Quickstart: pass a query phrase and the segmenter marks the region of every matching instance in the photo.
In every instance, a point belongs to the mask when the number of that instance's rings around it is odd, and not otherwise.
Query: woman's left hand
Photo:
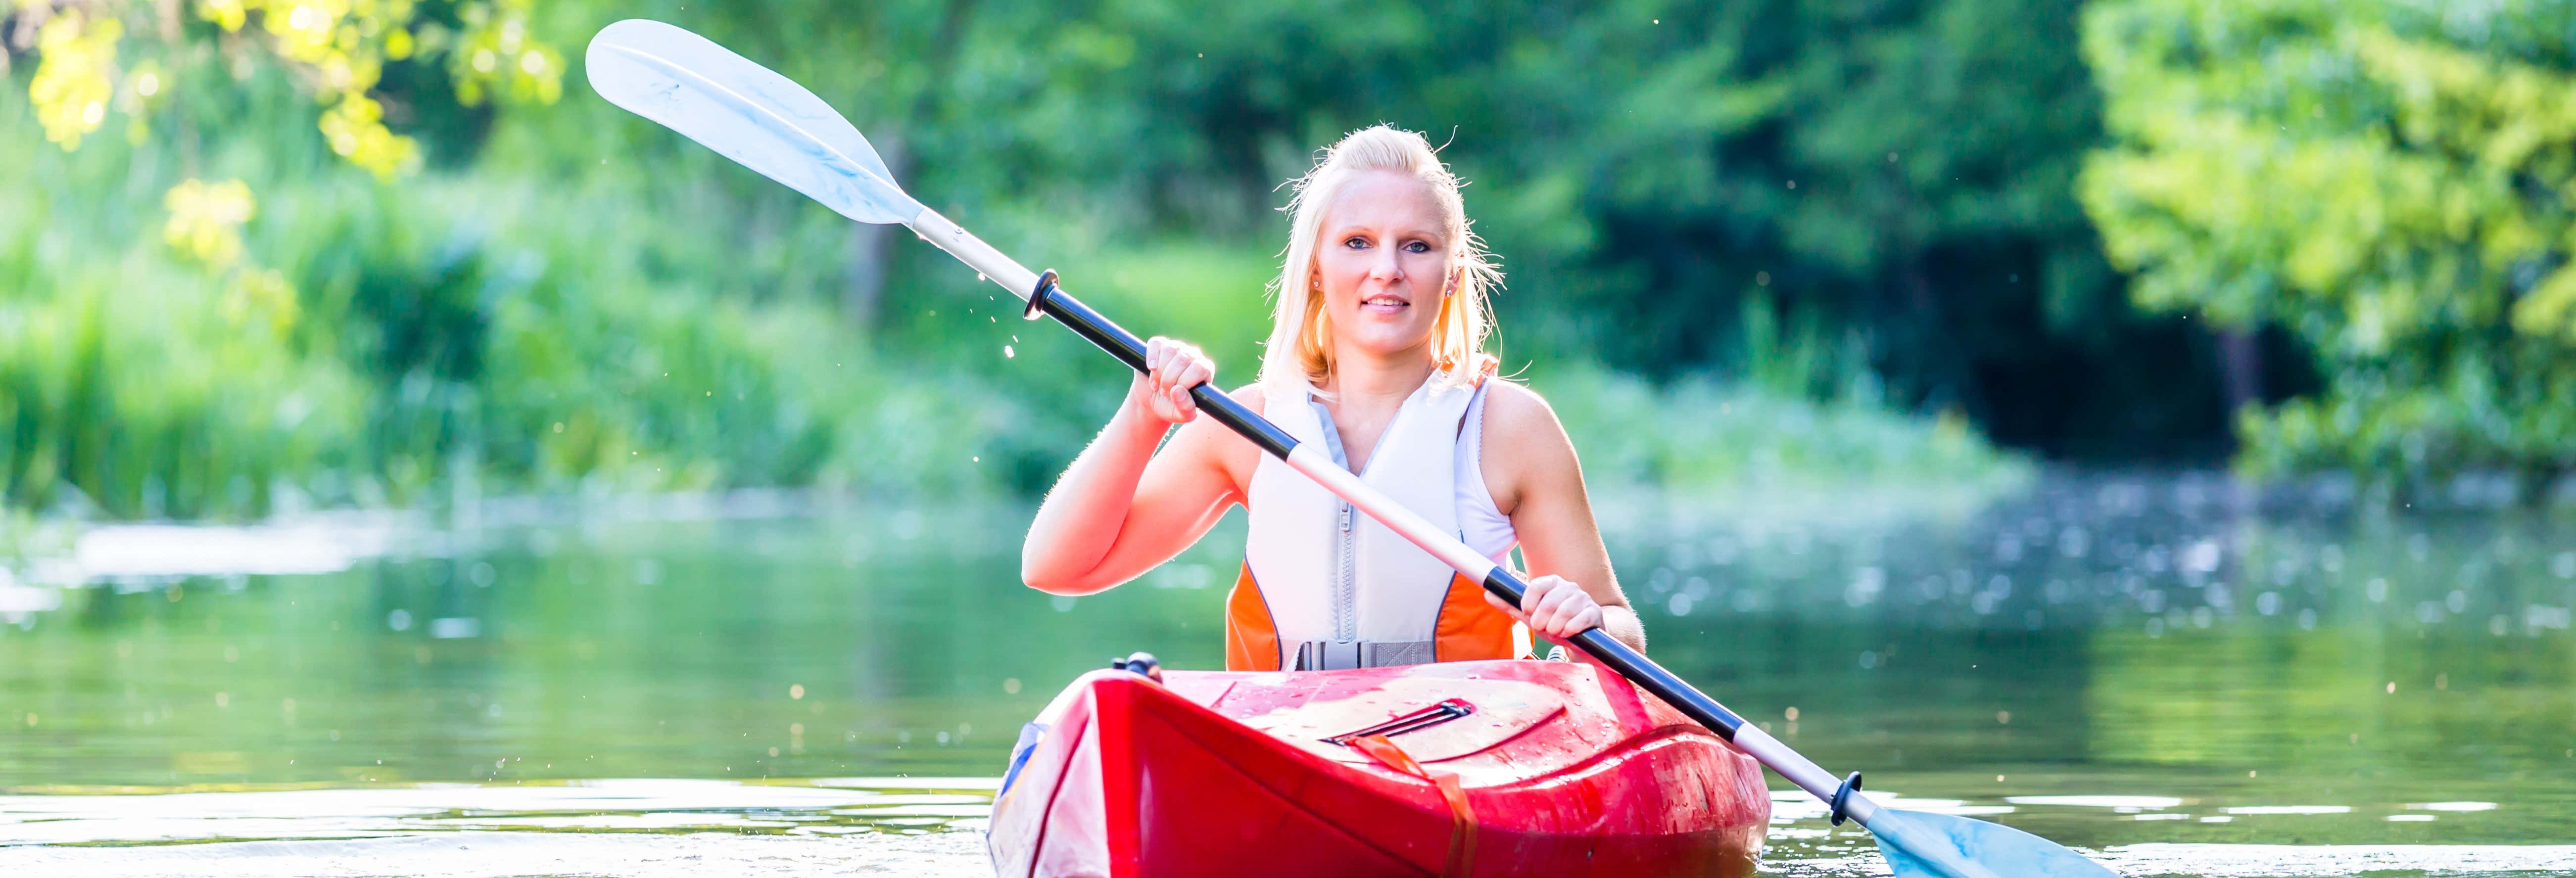
[[[1534,634],[1561,641],[1604,624],[1604,612],[1599,603],[1581,587],[1559,576],[1549,575],[1530,580],[1519,608],[1511,607],[1488,591],[1485,596],[1491,604],[1525,623]]]

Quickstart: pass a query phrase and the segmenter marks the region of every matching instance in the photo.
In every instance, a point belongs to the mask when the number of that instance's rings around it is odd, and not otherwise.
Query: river
[[[1191,669],[1220,664],[1218,609],[1240,548],[1240,514],[1176,562],[1110,593],[1073,600],[1030,592],[1015,581],[1021,505],[822,504],[782,494],[593,504],[491,503],[439,524],[363,517],[244,529],[107,528],[56,559],[20,566],[0,591],[0,874],[342,875],[984,874],[980,814],[1020,723],[1074,675],[1139,648]],[[1982,816],[2090,850],[2127,875],[2564,874],[2576,868],[2576,519],[2478,506],[2385,511],[2319,491],[2247,492],[2212,474],[2056,474],[1986,502],[1863,491],[1770,501],[1644,493],[1598,497],[1615,562],[1650,631],[1650,654],[1832,770],[1866,769],[1872,790],[1900,804]],[[1884,868],[1867,841],[1777,781],[1767,875],[1864,875]]]

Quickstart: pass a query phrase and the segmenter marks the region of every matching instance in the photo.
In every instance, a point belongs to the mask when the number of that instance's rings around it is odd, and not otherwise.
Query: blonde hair
[[[1314,272],[1325,211],[1349,180],[1366,171],[1391,170],[1409,174],[1429,185],[1440,206],[1449,258],[1431,346],[1438,382],[1460,386],[1471,386],[1496,368],[1496,358],[1482,350],[1493,325],[1485,292],[1501,283],[1501,273],[1466,218],[1460,193],[1461,184],[1421,134],[1381,124],[1353,132],[1328,149],[1312,170],[1293,184],[1291,232],[1279,277],[1273,283],[1274,325],[1265,350],[1259,380],[1272,386],[1303,386],[1326,379],[1333,371],[1329,321]]]

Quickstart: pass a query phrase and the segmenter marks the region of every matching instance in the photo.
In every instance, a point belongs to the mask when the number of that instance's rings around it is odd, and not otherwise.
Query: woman
[[[1321,443],[1362,479],[1500,562],[1517,544],[1533,575],[1521,605],[1513,608],[1196,411],[1187,390],[1215,376],[1215,365],[1195,347],[1158,337],[1147,343],[1149,372],[1136,379],[1117,414],[1063,475],[1036,515],[1024,548],[1023,577],[1034,588],[1063,596],[1096,593],[1134,578],[1197,541],[1233,503],[1248,507],[1249,529],[1244,569],[1226,603],[1228,670],[1327,669],[1518,657],[1529,653],[1526,630],[1560,641],[1594,626],[1642,651],[1643,629],[1617,585],[1591,513],[1575,452],[1549,406],[1527,387],[1494,378],[1496,359],[1481,349],[1489,327],[1484,294],[1500,278],[1465,218],[1458,182],[1419,134],[1379,125],[1345,137],[1297,184],[1290,240],[1275,296],[1274,325],[1258,381],[1231,394],[1305,443]],[[1156,453],[1173,424],[1181,429]]]

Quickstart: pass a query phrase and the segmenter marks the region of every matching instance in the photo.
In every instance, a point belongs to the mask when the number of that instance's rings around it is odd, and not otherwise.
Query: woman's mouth
[[[1390,314],[1397,313],[1408,307],[1410,303],[1401,297],[1390,294],[1380,294],[1363,298],[1360,303],[1361,309],[1366,312]]]

